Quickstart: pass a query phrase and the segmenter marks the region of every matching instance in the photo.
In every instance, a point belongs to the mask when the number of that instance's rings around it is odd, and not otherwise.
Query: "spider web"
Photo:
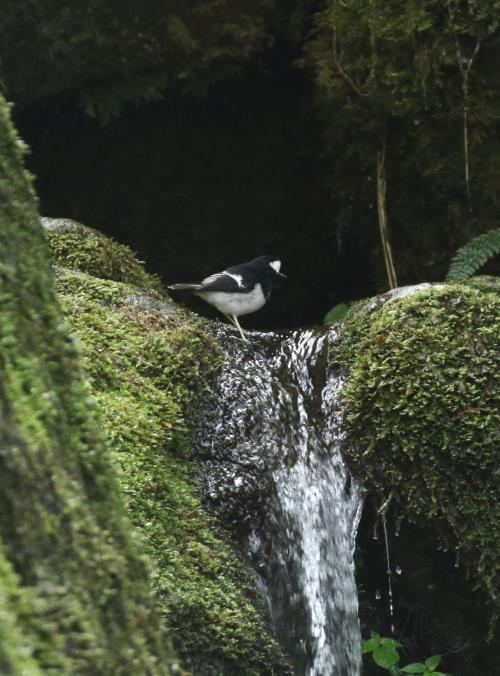
[[[483,628],[473,627],[466,623],[466,618],[458,616],[448,608],[444,608],[443,604],[433,603],[423,603],[413,606],[407,613],[405,620],[400,626],[399,639],[403,644],[402,651],[407,658],[414,660],[422,659],[430,654],[438,654],[443,655],[460,653],[486,641],[486,634]]]

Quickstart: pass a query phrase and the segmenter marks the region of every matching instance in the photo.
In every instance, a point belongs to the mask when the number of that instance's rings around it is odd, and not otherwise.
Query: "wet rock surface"
[[[219,330],[219,336],[226,359],[219,375],[216,395],[198,407],[191,421],[202,467],[202,489],[208,505],[233,527],[268,597],[274,629],[291,656],[297,674],[355,676],[360,673],[360,638],[353,558],[355,534],[362,507],[361,487],[350,476],[338,451],[339,418],[338,396],[343,384],[328,358],[335,331],[320,328],[279,334],[251,334],[251,342],[244,343],[224,329]]]
[[[83,238],[98,237],[105,237],[97,230],[87,226],[73,219],[65,218],[61,218],[41,217],[41,223],[44,229],[48,231],[60,234],[66,234],[70,233]]]

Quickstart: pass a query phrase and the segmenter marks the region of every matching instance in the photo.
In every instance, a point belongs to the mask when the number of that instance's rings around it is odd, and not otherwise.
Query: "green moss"
[[[500,277],[496,277],[491,275],[477,275],[464,280],[458,280],[454,283],[456,284],[474,287],[480,289],[484,291],[488,291],[496,293],[500,293]]]
[[[42,673],[39,669],[37,663],[33,657],[34,646],[27,635],[22,629],[23,620],[18,619],[28,617],[34,613],[34,600],[27,590],[22,589],[19,585],[19,581],[5,556],[3,548],[0,548],[0,674],[26,674],[26,676],[36,676]]]
[[[66,273],[58,277],[58,288],[66,316],[78,340],[99,413],[119,471],[121,485],[127,497],[130,516],[143,535],[145,549],[154,562],[155,587],[178,652],[193,671],[199,675],[289,673],[278,647],[268,630],[260,597],[246,567],[209,515],[201,507],[194,465],[189,458],[190,446],[183,410],[195,390],[208,380],[208,374],[219,364],[215,343],[206,333],[203,322],[184,315],[166,316],[159,312],[143,312],[117,303],[123,285],[91,279],[75,281]],[[103,307],[110,295],[114,297],[115,305]]]
[[[498,294],[473,285],[440,285],[385,304],[375,312],[368,311],[366,305],[357,307],[347,320],[345,334],[338,352],[349,374],[344,393],[347,436],[343,450],[367,484],[382,495],[392,492],[407,518],[414,521],[431,520],[438,529],[439,546],[456,551],[478,586],[488,591],[492,599],[498,595],[500,580],[500,535],[498,450],[500,423],[500,298]]]
[[[142,263],[129,248],[114,241],[110,238],[89,229],[84,234],[78,230],[72,231],[46,231],[46,236],[53,254],[55,264],[63,267],[81,271],[102,279],[108,279],[132,285],[154,294],[162,290],[161,282],[156,276],[146,273]]]
[[[55,272],[57,279],[57,287],[60,293],[71,294],[76,296],[80,294],[84,294],[89,298],[96,300],[105,305],[111,305],[124,304],[127,298],[131,297],[137,294],[137,288],[129,284],[100,279],[83,272],[75,271],[69,269],[56,267]]]
[[[80,673],[101,675],[135,673],[156,675],[173,673],[176,663],[151,593],[146,562],[131,531],[106,445],[100,432],[74,344],[66,330],[51,284],[52,278],[48,263],[50,256],[37,213],[35,197],[30,182],[23,169],[20,144],[11,125],[6,104],[0,96],[0,536],[3,546],[0,570],[7,620],[0,633],[0,653],[8,669],[2,673],[27,673],[17,669],[23,659],[28,673]]]

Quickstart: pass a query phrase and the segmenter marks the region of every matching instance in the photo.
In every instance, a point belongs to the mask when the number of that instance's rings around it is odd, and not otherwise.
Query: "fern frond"
[[[453,281],[470,277],[476,272],[492,257],[500,253],[500,228],[496,228],[480,235],[472,239],[463,247],[458,250],[451,262],[449,270],[446,277],[446,281]]]

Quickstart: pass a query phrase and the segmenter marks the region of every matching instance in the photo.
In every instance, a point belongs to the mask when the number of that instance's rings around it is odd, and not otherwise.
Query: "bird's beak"
[[[280,277],[286,279],[287,279],[287,276],[284,274],[280,272],[275,271],[275,274]]]

